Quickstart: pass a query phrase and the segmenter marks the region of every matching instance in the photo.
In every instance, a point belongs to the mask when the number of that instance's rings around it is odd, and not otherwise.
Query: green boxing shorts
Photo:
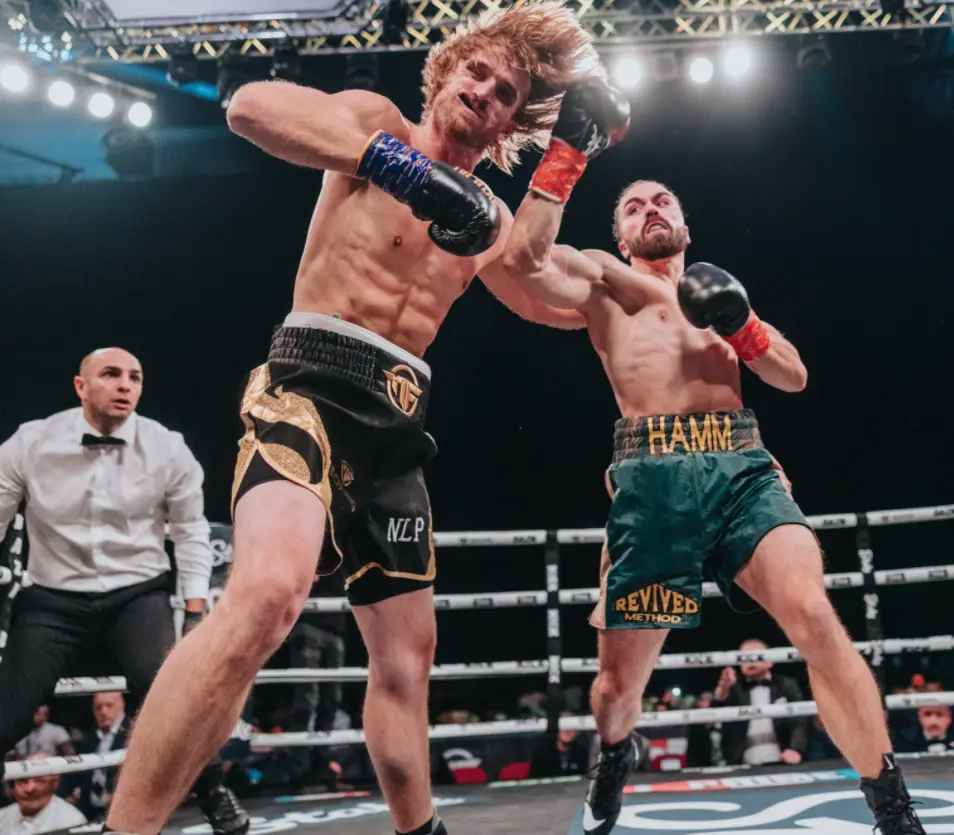
[[[756,418],[751,409],[677,415],[664,415],[622,419],[616,422],[613,461],[606,475],[612,500],[606,528],[606,541],[601,568],[600,599],[589,621],[596,629],[694,628],[700,625],[703,577],[714,580],[733,609],[734,579],[767,533],[782,524],[810,525],[786,490],[773,459],[762,443]]]

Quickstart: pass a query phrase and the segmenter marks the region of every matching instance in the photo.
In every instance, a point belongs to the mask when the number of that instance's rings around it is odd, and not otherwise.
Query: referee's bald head
[[[79,370],[79,375],[87,379],[92,369],[98,369],[103,365],[109,363],[131,367],[135,367],[141,373],[141,365],[138,359],[130,352],[118,347],[107,347],[93,350],[81,359]]]

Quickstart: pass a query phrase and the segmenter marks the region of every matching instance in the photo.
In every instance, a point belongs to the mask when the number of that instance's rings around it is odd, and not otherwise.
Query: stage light
[[[166,76],[167,80],[174,86],[183,86],[199,80],[199,64],[198,59],[191,49],[181,47],[171,54]]]
[[[76,97],[76,91],[72,84],[63,80],[57,80],[51,83],[47,91],[47,96],[50,102],[54,105],[62,108],[70,106],[74,101]]]
[[[90,98],[87,105],[88,111],[95,117],[101,119],[105,119],[112,115],[115,108],[115,100],[108,93],[102,92],[96,92]]]
[[[0,67],[0,86],[13,93],[21,93],[26,91],[30,85],[31,77],[27,69],[17,63],[12,63]]]
[[[799,48],[796,59],[799,70],[818,70],[827,66],[831,63],[832,57],[827,42],[820,37],[814,40],[806,42],[803,46]]]
[[[153,115],[152,107],[144,101],[137,101],[132,104],[127,113],[127,119],[132,126],[139,128],[144,128],[151,122]]]
[[[255,80],[249,63],[245,58],[226,56],[220,61],[217,83],[217,92],[220,105],[223,109],[227,110],[234,95],[240,87]]]
[[[737,45],[728,48],[724,54],[723,63],[724,69],[727,75],[732,78],[740,78],[748,73],[752,66],[752,55],[751,51],[747,46]]]
[[[642,75],[642,68],[638,60],[632,57],[627,56],[620,59],[616,62],[613,68],[613,79],[616,86],[621,89],[626,90],[630,90],[636,87],[640,82]]]
[[[278,44],[275,48],[270,74],[272,78],[295,82],[300,81],[302,74],[302,61],[293,41],[289,40]]]
[[[381,12],[382,30],[382,39],[385,44],[392,45],[399,45],[403,43],[411,11],[407,0],[388,0],[384,5]]]
[[[682,689],[679,687],[673,687],[671,691],[674,697],[679,697],[682,695]]]
[[[712,80],[714,73],[714,67],[712,63],[708,58],[703,57],[699,57],[694,59],[690,65],[689,74],[692,81],[698,84],[705,84]]]

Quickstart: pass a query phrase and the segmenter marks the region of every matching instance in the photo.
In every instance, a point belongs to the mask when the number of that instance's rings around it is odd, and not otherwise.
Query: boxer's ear
[[[631,256],[627,246],[624,241],[619,241],[618,246],[620,252],[623,258],[628,261]]]

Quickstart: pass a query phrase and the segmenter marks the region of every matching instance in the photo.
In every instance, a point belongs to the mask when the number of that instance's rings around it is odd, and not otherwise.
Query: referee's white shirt
[[[85,419],[81,408],[75,408],[23,424],[0,448],[0,539],[4,535],[22,499],[26,499],[25,519],[30,551],[29,574],[36,585],[56,590],[106,592],[149,580],[170,569],[170,561],[164,547],[166,522],[175,548],[180,594],[185,598],[206,598],[212,564],[209,525],[204,515],[203,471],[180,434],[134,412],[112,436],[126,442],[122,445],[82,446],[83,434],[100,435]]]

